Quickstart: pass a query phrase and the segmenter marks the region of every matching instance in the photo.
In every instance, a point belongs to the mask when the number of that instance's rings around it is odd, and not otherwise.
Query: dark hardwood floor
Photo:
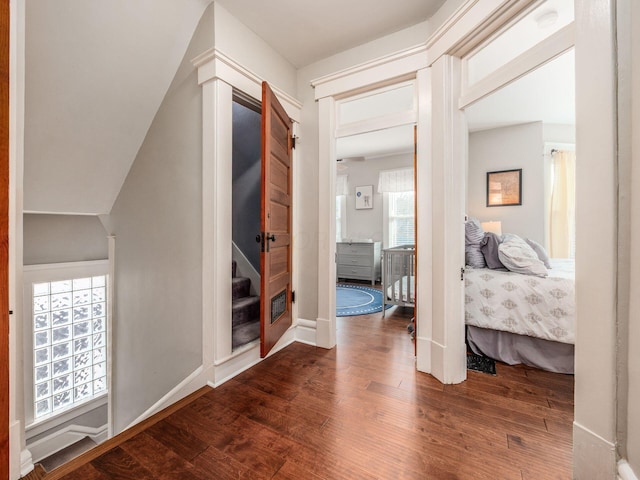
[[[127,433],[43,477],[48,480],[161,479],[277,479],[281,480],[356,479],[536,479],[571,479],[573,400],[573,377],[517,366],[497,365],[497,376],[470,371],[466,382],[459,385],[443,385],[429,375],[415,371],[412,343],[406,329],[412,312],[393,308],[384,320],[380,315],[338,318],[338,346],[331,351],[295,343],[216,389],[206,388],[141,426],[142,431]]]

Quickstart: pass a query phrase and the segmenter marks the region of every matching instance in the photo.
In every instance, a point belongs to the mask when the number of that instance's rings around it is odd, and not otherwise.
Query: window
[[[30,395],[27,390],[27,422],[31,423],[49,418],[107,393],[107,316],[108,306],[106,262],[82,262],[85,269],[75,264],[61,264],[58,269],[53,265],[25,268],[25,319],[28,323],[26,344],[30,344],[26,352],[25,364],[31,375],[27,377],[32,390]],[[70,265],[77,271],[68,270]]]
[[[346,235],[346,230],[345,226],[346,220],[346,195],[336,195],[336,242],[341,242]]]
[[[379,175],[378,192],[383,193],[383,208],[384,216],[383,220],[386,227],[384,233],[384,244],[386,249],[402,245],[411,245],[415,244],[414,175],[413,168],[400,168],[396,169],[381,171]]]
[[[549,253],[552,258],[575,258],[575,166],[576,160],[575,151],[567,149],[551,149],[551,170],[550,175],[551,189],[549,203],[550,208],[549,215]]]
[[[409,244],[415,244],[414,198],[414,191],[409,192],[388,192],[388,247],[392,247]]]

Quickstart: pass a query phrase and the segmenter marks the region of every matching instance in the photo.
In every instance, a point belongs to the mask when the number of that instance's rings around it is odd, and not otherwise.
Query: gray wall
[[[469,138],[468,185],[467,210],[469,216],[477,218],[481,221],[502,221],[502,233],[513,233],[545,244],[544,187],[544,152],[542,122],[535,122],[527,124],[493,129],[470,133]],[[522,206],[486,207],[486,172],[522,168]]]
[[[412,153],[365,159],[364,161],[347,161],[347,170],[339,174],[348,174],[349,194],[346,199],[346,238],[353,240],[364,240],[383,241],[385,225],[383,223],[384,216],[383,205],[383,195],[377,192],[380,171],[406,167],[413,167],[413,158]],[[373,209],[355,210],[355,187],[364,185],[373,185]]]
[[[202,361],[202,204],[202,94],[191,59],[208,49],[213,43],[213,10],[210,6],[202,17],[181,64],[148,132],[111,212],[105,223],[116,237],[115,268],[115,287],[116,301],[113,334],[113,393],[114,427],[116,433],[121,431],[197,368]]]
[[[261,185],[261,114],[233,101],[233,128],[232,132],[233,140],[232,156],[233,160],[232,174],[233,182],[232,207],[232,240],[247,258],[256,271],[260,273],[260,249],[254,238],[260,231]]]
[[[31,214],[24,214],[23,263],[29,265],[72,262],[79,261],[102,260],[108,258],[108,249],[107,234],[98,217],[94,216],[69,215]]]

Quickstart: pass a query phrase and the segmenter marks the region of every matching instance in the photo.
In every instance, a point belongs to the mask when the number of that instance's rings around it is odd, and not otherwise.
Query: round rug
[[[354,316],[382,312],[382,291],[372,288],[355,285],[338,284],[336,287],[336,317],[347,316]],[[389,304],[387,308],[392,307]]]

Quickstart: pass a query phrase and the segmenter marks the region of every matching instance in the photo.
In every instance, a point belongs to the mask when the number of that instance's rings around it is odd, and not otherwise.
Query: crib
[[[411,307],[415,307],[415,245],[403,245],[383,250],[382,267],[383,314],[384,317],[387,305],[394,305]]]

